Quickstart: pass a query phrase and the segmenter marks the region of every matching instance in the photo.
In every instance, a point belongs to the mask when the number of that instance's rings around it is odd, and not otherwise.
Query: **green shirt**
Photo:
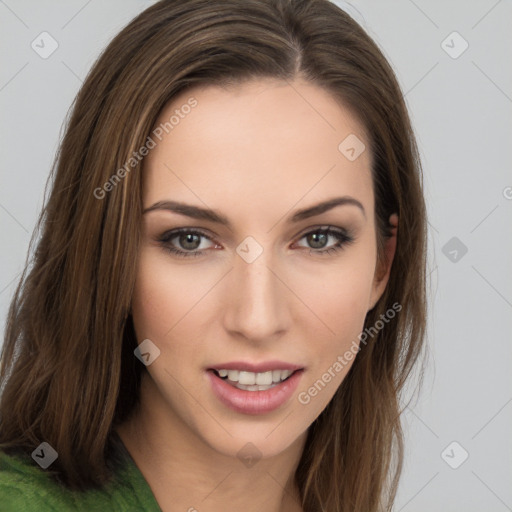
[[[100,490],[72,491],[57,483],[28,455],[8,455],[0,450],[0,511],[5,512],[58,512],[62,511],[113,512],[162,512],[152,493],[151,489],[123,444],[119,436],[114,431],[113,442],[120,463],[112,481]]]

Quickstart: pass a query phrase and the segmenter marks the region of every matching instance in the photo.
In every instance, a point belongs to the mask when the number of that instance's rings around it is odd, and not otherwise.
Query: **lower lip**
[[[248,391],[239,389],[229,384],[224,380],[215,374],[211,369],[207,371],[212,387],[213,391],[222,404],[239,413],[257,415],[271,412],[280,407],[290,399],[297,387],[302,376],[303,370],[296,371],[286,380],[267,390],[261,391]]]

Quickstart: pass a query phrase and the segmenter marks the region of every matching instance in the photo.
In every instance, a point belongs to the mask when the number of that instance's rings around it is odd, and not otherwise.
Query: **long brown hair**
[[[365,319],[365,329],[376,325],[393,303],[402,306],[396,317],[368,338],[330,403],[310,427],[306,445],[295,476],[305,511],[389,510],[395,496],[403,458],[403,436],[400,425],[400,392],[422,351],[426,319],[426,218],[419,156],[406,107],[394,73],[378,47],[352,18],[328,0],[163,0],[146,9],[113,39],[94,65],[77,96],[50,176],[51,188],[32,239],[31,248],[36,246],[17,287],[8,315],[1,362],[0,447],[6,451],[21,450],[30,452],[44,440],[56,449],[59,457],[51,467],[61,483],[76,490],[102,486],[110,477],[107,454],[113,428],[127,418],[138,402],[141,373],[146,370],[132,354],[137,344],[129,312],[136,271],[141,213],[141,162],[126,170],[126,161],[144,145],[162,108],[178,93],[196,85],[229,84],[266,77],[289,81],[300,77],[327,90],[361,120],[370,139],[379,261],[383,261],[389,215],[396,212],[399,218],[397,247],[386,291]],[[122,178],[109,187],[104,185],[124,166]]]

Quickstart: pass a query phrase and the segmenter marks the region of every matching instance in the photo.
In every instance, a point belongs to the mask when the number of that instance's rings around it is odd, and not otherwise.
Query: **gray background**
[[[431,283],[427,370],[422,390],[406,409],[403,422],[406,435],[407,457],[394,512],[449,511],[512,511],[512,393],[510,365],[512,361],[512,275],[510,271],[512,208],[511,138],[512,89],[511,42],[512,36],[512,6],[510,0],[394,1],[356,0],[350,4],[339,2],[374,38],[396,70],[408,104],[422,154],[430,225],[429,271]],[[69,106],[99,52],[128,21],[152,2],[139,0],[74,0],[70,1],[0,0],[1,65],[0,69],[1,153],[0,217],[2,242],[0,252],[0,327],[3,331],[9,301],[24,263],[30,235],[42,204],[44,188]],[[45,60],[30,45],[44,30],[50,33],[60,46]]]

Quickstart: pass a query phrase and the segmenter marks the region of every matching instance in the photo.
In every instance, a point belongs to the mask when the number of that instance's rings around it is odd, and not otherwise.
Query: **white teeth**
[[[257,373],[256,376],[256,384],[262,386],[266,386],[271,385],[273,381],[272,376],[272,371],[268,371],[268,372],[261,373]]]
[[[252,372],[242,371],[240,371],[239,374],[238,380],[239,384],[248,385],[252,385],[256,384],[256,374]]]
[[[228,377],[228,380],[239,384],[245,387],[253,386],[255,387],[260,386],[268,388],[274,383],[279,383],[289,377],[294,372],[291,370],[275,370],[257,373],[246,371],[220,369],[217,371],[220,377],[223,378]]]
[[[239,375],[239,371],[235,370],[229,370],[228,373],[228,379],[232,381],[238,381]]]
[[[283,380],[289,377],[293,372],[290,370],[283,370],[285,371],[281,372],[281,380]]]

